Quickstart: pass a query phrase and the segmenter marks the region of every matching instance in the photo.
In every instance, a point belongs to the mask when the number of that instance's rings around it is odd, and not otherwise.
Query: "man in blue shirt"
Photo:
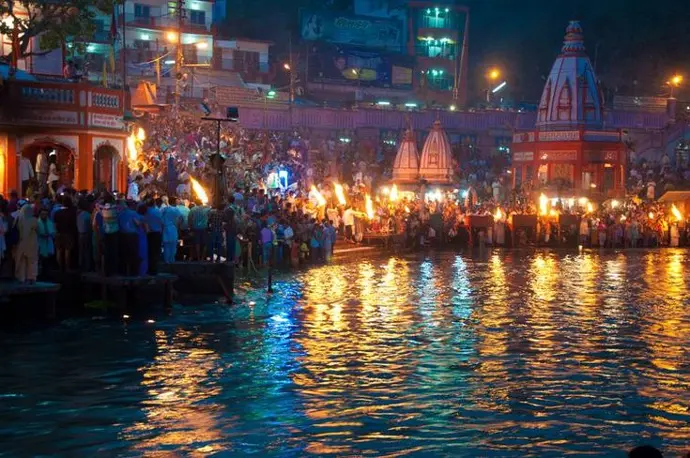
[[[148,252],[148,274],[154,276],[158,274],[158,268],[162,246],[162,238],[163,222],[160,207],[163,201],[159,198],[155,202],[152,199],[147,201],[147,209],[144,220],[148,228],[147,238]]]
[[[138,240],[138,226],[142,223],[140,217],[133,208],[134,202],[130,201],[125,202],[121,201],[121,210],[118,216],[118,221],[120,233],[120,248],[122,252],[124,260],[124,264],[121,269],[121,273],[125,275],[132,276],[138,275],[140,262]]]

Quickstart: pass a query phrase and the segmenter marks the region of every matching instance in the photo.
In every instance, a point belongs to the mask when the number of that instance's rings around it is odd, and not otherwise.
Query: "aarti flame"
[[[367,217],[371,220],[373,219],[375,214],[372,200],[369,194],[365,194],[365,205]]]
[[[130,163],[130,166],[135,165],[138,155],[137,147],[136,143],[137,139],[133,132],[127,139],[127,143],[128,159]]]
[[[673,204],[671,210],[673,214],[673,215],[676,219],[679,222],[683,221],[683,217],[681,213],[678,209],[675,204]]]
[[[587,202],[586,206],[587,212],[588,213],[592,213],[594,210],[593,206],[591,202]]]
[[[399,196],[398,189],[396,184],[393,184],[392,189],[391,187],[390,195],[389,197],[391,202],[395,202],[398,200]]]
[[[340,205],[346,205],[346,200],[344,192],[343,187],[341,184],[337,183],[334,184],[336,196]]]
[[[500,208],[501,207],[497,208],[495,215],[494,214],[494,219],[497,221],[502,219],[503,217],[503,215]]]
[[[191,184],[194,192],[199,199],[203,205],[207,205],[209,201],[208,195],[205,190],[202,186],[197,180],[192,177],[190,177]]]
[[[324,206],[326,205],[326,201],[324,197],[322,195],[317,189],[315,185],[312,185],[310,191],[310,197],[315,199],[318,203],[318,206]]]
[[[649,219],[652,220],[655,218],[655,214],[653,212],[649,212],[648,215]]]
[[[137,140],[140,142],[144,142],[146,139],[146,134],[145,130],[141,127],[139,127],[137,131]]]
[[[545,215],[549,214],[548,213],[548,199],[545,194],[542,193],[539,198],[539,204],[540,214]]]

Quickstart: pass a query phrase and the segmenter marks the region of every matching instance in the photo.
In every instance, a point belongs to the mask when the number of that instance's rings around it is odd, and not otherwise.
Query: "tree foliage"
[[[19,43],[19,58],[23,58],[28,56],[46,54],[69,43],[73,44],[73,49],[79,52],[83,52],[86,45],[96,31],[95,17],[102,14],[111,14],[117,0],[69,0],[65,1],[45,0],[0,0],[0,18],[4,18],[0,25],[0,33],[11,36],[16,26]],[[31,40],[37,37],[39,40],[40,50],[32,50],[30,46]]]

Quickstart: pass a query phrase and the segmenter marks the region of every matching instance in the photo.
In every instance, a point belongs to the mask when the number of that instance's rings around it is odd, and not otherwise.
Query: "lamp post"
[[[183,78],[182,72],[185,65],[184,62],[184,56],[182,40],[182,36],[180,31],[171,31],[166,34],[167,41],[172,44],[176,44],[175,75],[175,107],[179,108],[181,93],[181,82]],[[208,43],[204,41],[196,42],[189,43],[190,46],[194,46],[199,50],[203,50],[208,48]]]
[[[491,102],[491,87],[501,75],[500,71],[496,68],[490,68],[486,75],[488,82],[489,87],[486,91],[486,101],[489,105]]]
[[[352,70],[351,68],[352,74],[356,76],[357,82],[357,88],[355,94],[355,103],[354,105],[356,108],[357,104],[357,97],[361,87],[361,74],[362,70],[353,68]]]
[[[288,72],[289,76],[289,103],[291,106],[294,102],[295,95],[294,86],[294,76],[292,71],[292,67],[291,63],[284,63],[283,68]]]

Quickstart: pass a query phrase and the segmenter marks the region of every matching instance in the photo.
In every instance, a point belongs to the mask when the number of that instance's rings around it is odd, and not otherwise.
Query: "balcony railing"
[[[172,15],[166,15],[158,17],[148,16],[137,16],[130,14],[125,17],[127,25],[130,27],[135,27],[169,29],[177,29],[178,25],[178,21],[176,17]],[[192,23],[188,18],[183,21],[183,32],[190,33],[208,33],[210,30],[210,21],[208,20],[203,24]]]
[[[92,84],[85,80],[74,82],[63,80],[59,82],[44,81],[36,82],[14,81],[6,81],[7,90],[2,105],[1,121],[6,124],[29,125],[58,126],[76,128],[123,129],[123,106],[124,94],[121,89],[109,89]]]

